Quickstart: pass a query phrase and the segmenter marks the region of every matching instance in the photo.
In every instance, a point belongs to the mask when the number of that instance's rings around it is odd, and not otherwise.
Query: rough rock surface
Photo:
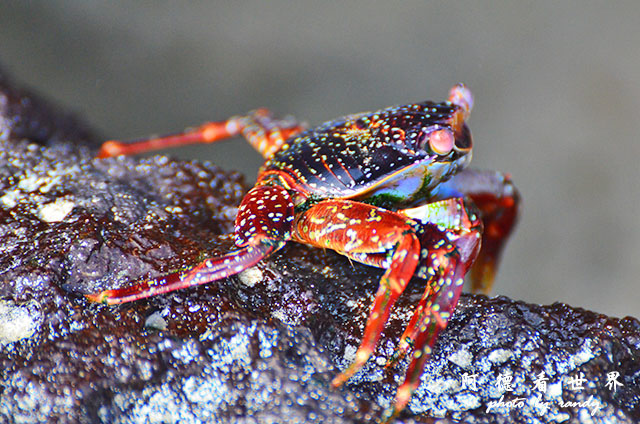
[[[90,303],[81,295],[127,284],[145,276],[154,276],[196,263],[200,258],[228,249],[236,206],[247,188],[238,174],[222,171],[211,163],[174,161],[164,157],[93,160],[98,141],[82,124],[39,99],[14,87],[5,77],[0,77],[0,423],[65,422],[76,423],[267,422],[371,422],[390,404],[406,363],[383,368],[424,286],[416,278],[397,305],[374,356],[362,372],[341,389],[331,389],[329,381],[353,357],[381,272],[350,261],[334,253],[292,244],[251,270],[221,282],[115,307]],[[635,422],[640,421],[640,323],[634,318],[616,319],[561,304],[541,306],[465,294],[425,369],[421,386],[398,422],[429,422],[439,419],[478,423]],[[546,393],[534,382],[546,377]],[[613,374],[621,385],[606,385]]]

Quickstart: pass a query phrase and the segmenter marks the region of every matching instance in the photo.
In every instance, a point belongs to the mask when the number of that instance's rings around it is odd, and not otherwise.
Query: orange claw
[[[334,199],[320,202],[298,216],[294,228],[293,239],[308,244],[329,248],[364,263],[383,267],[382,257],[391,253],[391,260],[382,278],[370,312],[361,342],[352,364],[336,376],[332,382],[333,387],[342,385],[364,366],[374,350],[392,308],[414,274],[429,280],[425,292],[403,336],[393,361],[406,354],[411,347],[416,347],[404,380],[398,390],[393,411],[399,411],[405,407],[418,384],[425,361],[429,358],[439,332],[443,330],[452,314],[462,289],[464,275],[477,255],[479,244],[480,218],[468,210],[461,199],[449,199],[406,211],[394,212],[354,201]]]

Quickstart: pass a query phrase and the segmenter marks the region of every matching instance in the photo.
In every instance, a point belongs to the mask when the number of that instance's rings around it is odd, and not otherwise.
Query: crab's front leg
[[[318,203],[296,219],[293,236],[294,240],[334,250],[362,263],[386,269],[379,286],[354,363],[336,377],[332,383],[337,386],[343,384],[364,365],[372,353],[393,305],[415,273],[429,280],[425,292],[403,337],[407,346],[413,346],[415,351],[404,382],[398,390],[395,409],[399,411],[406,405],[417,385],[424,363],[429,356],[438,333],[444,328],[456,305],[462,286],[462,278],[478,252],[480,222],[478,217],[468,212],[461,199],[451,199],[429,206],[428,211],[421,210],[415,211],[422,219],[434,221],[425,224],[408,213],[394,212],[357,202],[346,200],[329,200]]]
[[[454,311],[463,288],[463,278],[476,259],[480,250],[483,225],[476,207],[460,198],[452,198],[401,211],[399,212],[423,224],[419,237],[422,250],[417,275],[428,281],[425,291],[412,316],[388,365],[393,365],[413,348],[414,352],[403,383],[398,389],[394,409],[399,411],[406,406],[418,385],[424,364],[429,357],[439,334],[446,326]]]
[[[366,264],[386,268],[377,292],[354,363],[334,379],[333,384],[337,386],[343,384],[365,364],[373,351],[388,318],[392,307],[414,274],[419,261],[420,249],[416,223],[412,220],[397,213],[358,202],[347,200],[326,200],[317,204],[296,218],[294,228],[293,239],[303,243],[334,250]]]
[[[422,319],[430,313],[430,308],[426,305],[433,302],[433,297],[438,295],[438,287],[433,285],[442,284],[442,276],[451,276],[451,281],[460,282],[476,259],[480,250],[483,225],[475,207],[467,203],[461,198],[452,198],[423,205],[418,207],[402,210],[398,212],[424,224],[419,234],[420,242],[423,249],[420,265],[416,274],[432,283],[427,285],[423,296],[417,306],[414,314],[406,329],[394,354],[387,366],[393,365],[407,353],[414,345]],[[446,287],[455,291],[451,297],[457,299],[460,293],[460,289],[457,284]]]
[[[481,250],[468,275],[472,292],[488,294],[491,290],[502,251],[515,227],[517,220],[520,201],[520,196],[509,175],[496,171],[464,170],[438,186],[437,199],[464,197],[470,199],[480,211],[480,215],[484,225]]]
[[[287,191],[280,186],[255,186],[243,199],[236,218],[235,235],[235,242],[238,249],[221,256],[206,259],[193,268],[142,282],[132,286],[111,290],[87,296],[90,300],[110,304],[124,303],[218,280],[238,273],[254,265],[282,247],[291,238],[291,229],[294,216],[294,205]]]

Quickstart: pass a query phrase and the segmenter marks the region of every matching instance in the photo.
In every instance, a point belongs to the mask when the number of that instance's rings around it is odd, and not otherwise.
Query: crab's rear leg
[[[254,265],[283,246],[290,239],[292,223],[294,218],[294,207],[287,190],[277,186],[258,186],[250,190],[243,200],[236,219],[235,240],[238,249],[219,257],[207,258],[198,265],[188,270],[174,273],[158,278],[147,280],[133,286],[111,290],[87,296],[90,300],[110,304],[124,303],[218,280],[238,273]]]
[[[495,171],[464,170],[439,186],[437,197],[442,198],[451,198],[464,197],[472,200],[479,210],[484,226],[482,238],[482,248],[468,275],[472,292],[488,294],[491,290],[503,248],[514,229],[517,221],[520,200],[520,196],[509,175]]]
[[[206,123],[196,128],[180,133],[163,136],[127,141],[110,140],[103,144],[98,154],[100,158],[122,155],[129,155],[162,149],[198,143],[210,143],[239,135],[244,136],[254,148],[260,152],[264,158],[270,158],[285,142],[289,138],[302,131],[306,128],[291,118],[287,118],[283,120],[276,120],[267,109],[259,109],[244,116],[237,116],[224,121]]]
[[[334,250],[363,263],[386,268],[385,272],[381,279],[355,360],[351,365],[334,379],[332,385],[338,386],[344,383],[363,366],[371,355],[375,347],[390,313],[392,307],[414,274],[419,258],[420,246],[414,221],[397,213],[365,204],[348,200],[326,200],[315,205],[298,217],[294,225],[293,239],[303,243]]]

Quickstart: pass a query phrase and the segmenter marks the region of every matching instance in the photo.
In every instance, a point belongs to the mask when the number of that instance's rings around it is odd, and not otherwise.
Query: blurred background
[[[519,228],[508,245],[493,293],[528,302],[548,304],[559,301],[615,316],[640,316],[639,276],[640,272],[640,53],[640,2],[503,2],[350,1],[294,2],[279,1],[205,2],[56,1],[0,2],[0,62],[17,80],[82,115],[107,138],[131,138],[175,131],[209,120],[218,120],[262,106],[316,124],[345,114],[428,99],[444,100],[451,85],[462,80],[471,87],[477,101],[469,122],[474,136],[474,167],[510,172],[524,199]],[[262,160],[241,140],[170,153],[181,158],[206,158],[228,169],[239,169],[252,181]]]

